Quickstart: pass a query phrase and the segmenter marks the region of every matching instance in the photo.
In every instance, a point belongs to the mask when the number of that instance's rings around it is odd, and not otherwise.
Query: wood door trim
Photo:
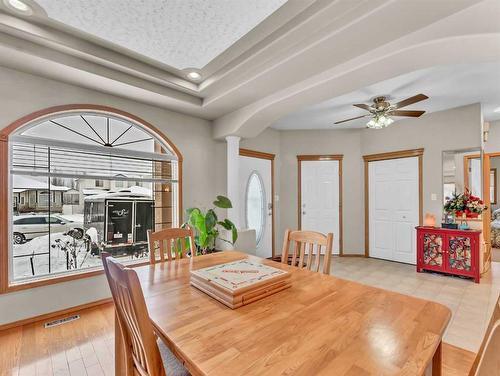
[[[272,257],[275,258],[275,196],[275,181],[274,168],[275,154],[262,152],[243,148],[239,148],[239,155],[242,156],[263,159],[271,161],[271,194],[272,206],[271,210],[272,222]]]
[[[320,161],[327,160],[325,161],[338,160],[343,160],[343,154],[334,154],[330,155],[297,155],[297,159],[300,161]]]
[[[365,155],[363,156],[363,160],[368,162],[392,159],[396,159],[410,157],[417,157],[422,156],[424,152],[424,148],[419,148],[417,149],[413,149],[397,151],[381,153]]]
[[[301,181],[302,177],[301,170],[301,161],[330,161],[334,160],[339,161],[339,256],[344,256],[343,251],[343,172],[342,168],[343,154],[331,154],[329,155],[297,155],[298,173],[298,209],[297,213],[298,217],[298,229],[301,230],[301,201],[302,203],[301,194]]]
[[[482,220],[482,227],[483,233],[482,240],[484,248],[479,251],[482,252],[483,258],[481,268],[482,266],[482,275],[489,270],[491,265],[491,216],[492,213],[491,208],[492,204],[490,198],[490,191],[491,157],[500,156],[500,153],[484,153],[484,156],[482,166],[482,180],[481,178],[482,185],[483,201],[488,208],[481,214]],[[496,197],[497,194],[496,189],[496,181],[495,183],[495,198],[497,202],[498,200]],[[496,169],[495,174],[496,176]]]
[[[423,222],[423,158],[424,148],[420,148],[418,149],[414,149],[390,152],[367,155],[363,156],[364,164],[364,195],[365,217],[365,257],[369,257],[369,183],[369,162],[404,158],[417,157],[418,159],[419,196],[419,225],[421,226]]]
[[[46,108],[32,113],[22,117],[16,120],[0,131],[0,202],[8,203],[10,198],[9,183],[9,136],[18,129],[30,123],[35,120],[47,117],[47,116],[74,112],[79,111],[92,111],[116,115],[147,128],[155,135],[165,143],[178,158],[178,215],[179,223],[182,223],[182,213],[183,189],[182,171],[183,157],[180,151],[170,139],[161,131],[152,124],[141,118],[125,111],[107,106],[91,104],[69,104]],[[83,271],[80,273],[58,276],[54,276],[38,280],[9,285],[9,244],[10,240],[8,231],[2,231],[0,234],[0,295],[6,293],[73,280],[90,277],[103,273],[103,270],[97,270]],[[9,210],[0,210],[0,228],[5,229],[9,228]],[[6,209],[7,205],[3,207]]]
[[[82,310],[87,309],[106,304],[112,303],[112,298],[106,298],[96,301],[87,303],[56,311],[44,314],[39,315],[5,324],[0,325],[0,331],[7,330],[16,327],[33,323],[38,321],[47,320],[60,316],[66,315],[77,312]]]
[[[258,158],[262,159],[273,160],[275,159],[275,154],[257,151],[243,148],[239,148],[239,155],[242,156]]]

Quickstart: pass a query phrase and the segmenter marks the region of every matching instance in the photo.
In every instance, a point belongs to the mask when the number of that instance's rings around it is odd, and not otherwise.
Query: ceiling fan
[[[377,129],[386,127],[394,122],[391,116],[414,117],[419,117],[425,113],[425,111],[417,110],[398,110],[401,108],[428,99],[428,96],[422,94],[418,94],[394,104],[390,104],[385,96],[379,96],[373,99],[373,105],[361,104],[353,104],[353,106],[369,111],[370,114],[359,116],[336,122],[333,124],[338,124],[365,117],[372,117],[367,124],[367,127]]]

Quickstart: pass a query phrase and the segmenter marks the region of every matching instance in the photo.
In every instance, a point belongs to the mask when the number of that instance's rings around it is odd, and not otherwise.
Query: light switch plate
[[[432,201],[436,201],[437,199],[437,194],[433,193],[431,195],[431,199]]]

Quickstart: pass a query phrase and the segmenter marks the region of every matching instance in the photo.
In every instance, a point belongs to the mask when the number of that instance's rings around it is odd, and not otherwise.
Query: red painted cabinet
[[[480,267],[479,263],[480,241],[480,231],[472,230],[460,230],[418,226],[417,228],[417,272],[424,270],[434,271],[464,276],[474,278],[475,282],[479,284],[480,278]]]

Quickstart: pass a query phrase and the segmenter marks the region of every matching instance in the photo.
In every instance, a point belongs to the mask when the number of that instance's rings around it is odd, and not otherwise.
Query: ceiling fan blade
[[[344,120],[335,122],[334,124],[338,124],[346,122],[353,120],[358,119],[369,116],[372,116],[370,115],[361,115],[363,116],[359,116],[352,118],[351,118]]]
[[[417,95],[416,95],[401,101],[397,103],[393,106],[395,109],[404,107],[427,99],[429,97],[423,94],[419,94]]]
[[[369,111],[373,110],[372,109],[369,105],[365,104],[353,104],[353,106]]]
[[[425,111],[415,110],[395,110],[387,113],[387,115],[392,116],[396,116],[415,117],[419,117],[425,113]]]

